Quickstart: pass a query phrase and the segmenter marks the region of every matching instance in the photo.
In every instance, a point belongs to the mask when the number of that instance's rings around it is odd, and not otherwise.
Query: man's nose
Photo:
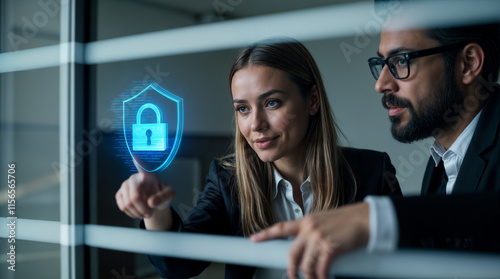
[[[394,92],[398,91],[398,86],[396,80],[396,79],[392,74],[387,66],[384,66],[381,71],[378,79],[375,85],[375,90],[380,93],[385,93]]]

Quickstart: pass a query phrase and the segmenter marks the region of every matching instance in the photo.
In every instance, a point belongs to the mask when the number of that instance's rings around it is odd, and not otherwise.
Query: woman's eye
[[[279,105],[280,103],[280,101],[278,100],[271,100],[267,102],[267,106],[270,107],[275,107]]]
[[[240,106],[236,108],[236,111],[240,113],[246,113],[248,110],[248,108],[243,106]]]

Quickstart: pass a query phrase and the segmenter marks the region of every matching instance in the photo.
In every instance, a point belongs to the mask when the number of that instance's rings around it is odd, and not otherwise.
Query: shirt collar
[[[430,152],[433,159],[435,163],[435,166],[437,166],[444,156],[448,153],[453,153],[459,156],[463,159],[469,146],[471,141],[479,119],[482,112],[482,109],[474,118],[459,136],[454,142],[451,147],[447,151],[436,139],[433,144],[430,148]]]
[[[281,181],[286,181],[281,175],[278,171],[274,166],[272,166],[273,168],[274,184],[272,188],[272,199],[274,200],[276,197],[279,191],[279,186]],[[308,176],[306,180],[303,182],[302,183],[300,188],[302,192],[309,190],[310,190],[310,176]]]
[[[284,180],[280,173],[277,170],[273,165],[274,184],[272,190],[272,197],[273,201],[276,197],[278,192],[278,186],[282,179],[283,180]]]

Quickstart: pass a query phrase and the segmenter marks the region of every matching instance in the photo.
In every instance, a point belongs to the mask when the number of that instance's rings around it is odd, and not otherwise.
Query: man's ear
[[[463,48],[462,52],[460,64],[460,70],[462,83],[465,85],[471,84],[481,73],[483,69],[485,60],[485,56],[484,52],[482,48],[479,44],[475,43],[469,43]]]
[[[312,90],[311,88],[310,102],[309,109],[309,113],[311,116],[316,114],[318,112],[320,105],[320,99],[317,85],[313,85]]]

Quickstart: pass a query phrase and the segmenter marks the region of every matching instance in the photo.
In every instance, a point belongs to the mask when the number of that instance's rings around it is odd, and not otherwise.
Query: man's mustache
[[[381,100],[382,102],[382,106],[387,109],[389,109],[388,105],[395,107],[412,107],[411,103],[409,100],[396,97],[394,94],[384,94]]]

